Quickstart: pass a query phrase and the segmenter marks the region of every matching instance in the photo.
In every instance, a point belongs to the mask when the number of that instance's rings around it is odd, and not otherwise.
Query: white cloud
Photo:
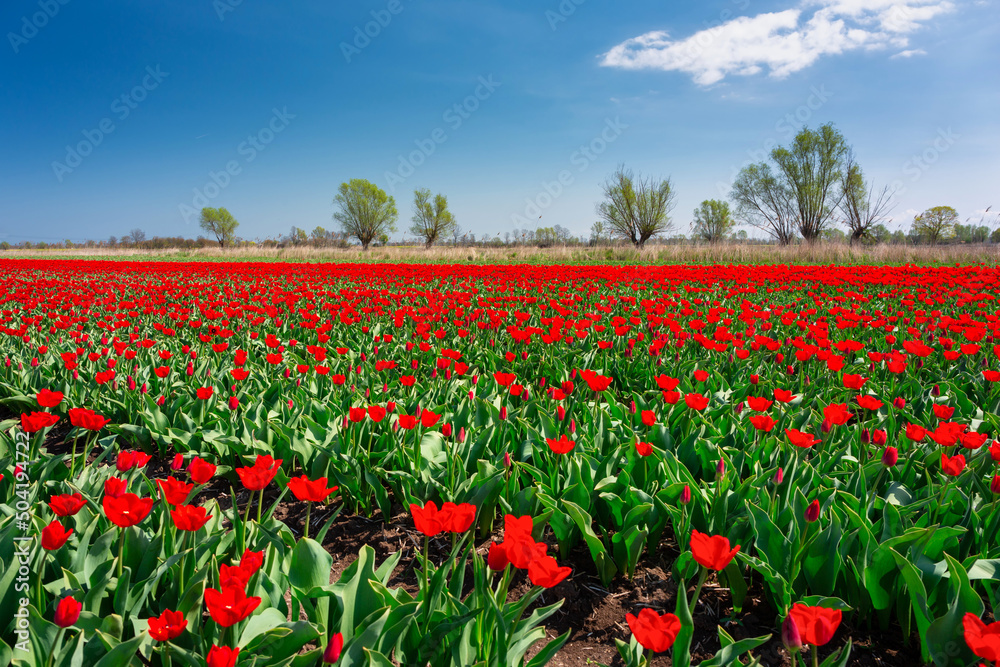
[[[821,57],[855,50],[904,49],[909,45],[908,35],[936,16],[954,9],[951,0],[802,0],[797,8],[737,18],[681,39],[674,39],[665,31],[651,31],[615,46],[602,57],[601,65],[626,69],[656,69],[689,73],[698,85],[711,85],[731,75],[749,76],[767,70],[771,77],[781,78],[810,66]],[[901,51],[897,57],[908,57],[925,53],[919,49]]]
[[[905,58],[909,58],[915,56],[921,55],[925,55],[928,53],[922,49],[913,49],[911,50],[905,50],[891,56],[891,59]]]

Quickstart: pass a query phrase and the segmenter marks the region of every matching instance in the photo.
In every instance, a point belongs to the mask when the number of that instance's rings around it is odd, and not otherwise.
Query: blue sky
[[[150,235],[199,235],[194,209],[225,205],[241,223],[238,234],[249,239],[273,238],[294,226],[332,228],[333,198],[341,181],[364,177],[395,194],[402,232],[409,224],[415,187],[446,194],[462,228],[481,237],[557,223],[577,234],[588,234],[603,180],[621,163],[649,176],[670,176],[678,195],[673,217],[678,232],[688,233],[692,210],[704,199],[724,197],[736,171],[777,143],[787,143],[799,126],[833,122],[854,148],[867,175],[877,184],[901,187],[891,227],[908,227],[914,213],[934,205],[953,205],[964,219],[1000,202],[1000,76],[1000,13],[994,0],[716,0],[698,3],[580,0],[505,1],[385,0],[346,3],[249,0],[166,0],[150,3],[67,0],[9,0],[0,10],[0,91],[2,159],[0,163],[0,241],[120,237],[136,226]]]

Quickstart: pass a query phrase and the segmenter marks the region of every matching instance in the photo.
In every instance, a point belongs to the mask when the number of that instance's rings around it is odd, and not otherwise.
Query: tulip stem
[[[812,647],[813,667],[819,667],[818,651],[818,647],[814,644]]]
[[[163,642],[161,645],[162,659],[163,667],[171,667],[171,662],[168,642]]]
[[[706,567],[702,566],[698,581],[692,601],[689,607],[693,615],[694,611],[703,586],[707,578],[709,570]]]
[[[937,521],[940,510],[944,503],[952,479],[949,477],[942,486],[941,493],[937,504],[935,505],[932,516],[931,524],[936,523]]]
[[[430,611],[429,588],[428,563],[429,561],[429,538],[426,534],[424,537],[424,561],[423,572],[424,588],[423,592],[424,596],[424,601],[425,612],[424,616],[425,620],[425,626],[429,619]]]
[[[57,633],[56,638],[53,644],[51,652],[50,652],[46,663],[47,667],[51,667],[53,663],[55,654],[56,653],[61,642],[62,636],[64,632],[65,628],[60,627]]]
[[[310,517],[312,502],[308,502],[307,505],[307,509],[303,531],[303,535],[305,539],[308,539],[310,522]]]
[[[261,516],[262,508],[264,497],[264,488],[261,488],[259,494],[257,514],[257,522],[259,526],[261,522]]]
[[[123,574],[123,556],[125,536],[125,528],[120,528],[120,533],[118,554],[117,575],[119,582]]]

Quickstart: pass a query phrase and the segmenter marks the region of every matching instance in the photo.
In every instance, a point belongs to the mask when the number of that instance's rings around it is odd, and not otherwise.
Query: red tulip
[[[691,490],[689,485],[685,485],[682,490],[681,495],[679,501],[682,505],[686,505],[691,502],[692,498]]]
[[[966,613],[963,619],[964,638],[969,648],[975,655],[990,661],[1000,661],[1000,622],[996,622],[986,625],[982,620],[972,613]]]
[[[630,613],[626,614],[626,620],[636,640],[641,646],[654,652],[663,652],[669,650],[673,644],[681,628],[680,618],[671,613],[666,613],[661,616],[649,608],[642,608],[637,616]]]
[[[820,516],[821,509],[819,500],[817,499],[812,502],[805,510],[805,520],[809,523],[816,522]]]
[[[416,427],[418,421],[416,417],[411,415],[398,415],[398,426],[406,430],[411,430]]]
[[[751,410],[758,412],[765,412],[773,405],[773,401],[767,399],[763,397],[757,397],[749,396],[747,399],[747,404]]]
[[[323,477],[310,481],[305,474],[298,477],[290,479],[288,483],[288,487],[296,498],[301,501],[318,502],[324,502],[328,496],[338,490],[339,486],[334,486],[330,488],[326,488],[328,477]]]
[[[420,416],[421,425],[424,429],[433,427],[440,420],[440,415],[434,413],[429,410],[423,410]]]
[[[802,642],[814,646],[823,646],[832,639],[841,621],[842,615],[841,610],[818,607],[812,607],[799,603],[795,603],[789,613],[799,632]]]
[[[487,563],[490,569],[496,571],[503,571],[510,563],[506,551],[505,545],[491,542],[487,559]]]
[[[884,466],[889,467],[895,466],[898,460],[898,449],[889,445],[884,451],[882,457],[882,462]]]
[[[959,454],[949,458],[943,451],[941,454],[941,459],[942,471],[948,475],[956,477],[961,474],[964,469],[966,464],[966,460],[964,456]]]
[[[356,423],[360,422],[364,419],[368,412],[363,408],[355,408],[351,407],[349,411],[348,417],[351,422]]]
[[[643,410],[641,413],[641,422],[646,426],[650,427],[656,424],[656,415],[654,411],[650,410]]]
[[[372,420],[376,422],[381,422],[384,418],[386,416],[387,410],[380,406],[370,406],[367,411]]]
[[[410,505],[411,514],[413,518],[416,529],[428,537],[433,537],[444,530],[439,518],[439,511],[436,504],[432,501],[428,501],[423,508],[413,504]]]
[[[205,525],[211,517],[204,506],[180,505],[175,508],[170,510],[171,519],[178,530],[193,532],[198,530]]]
[[[155,640],[160,642],[169,641],[181,635],[186,628],[187,622],[182,612],[178,611],[165,610],[159,617],[152,617],[148,619],[148,630],[151,637]]]
[[[848,410],[846,404],[832,404],[825,407],[823,411],[825,419],[834,425],[844,425],[853,415]]]
[[[553,452],[557,454],[565,454],[570,452],[575,446],[575,441],[569,440],[565,434],[556,439],[546,438],[546,443]]]
[[[63,393],[43,388],[36,395],[36,400],[41,408],[53,408],[59,405],[62,401],[64,397]]]
[[[151,459],[151,455],[136,451],[123,451],[118,454],[116,461],[116,467],[119,472],[125,472],[134,468],[140,468],[145,467]]]
[[[343,648],[344,639],[342,633],[338,633],[334,634],[323,654],[322,660],[326,663],[336,663],[340,656]]]
[[[52,426],[59,421],[59,417],[53,414],[46,412],[34,412],[21,414],[21,428],[26,433],[35,433]]]
[[[259,491],[266,487],[273,479],[280,467],[282,460],[280,459],[275,460],[269,455],[258,455],[253,466],[237,468],[236,471],[246,489],[253,491]]]
[[[184,456],[180,453],[176,453],[173,458],[171,464],[171,469],[175,471],[179,471],[183,468]]]
[[[740,550],[740,546],[731,549],[730,540],[723,536],[711,536],[692,529],[690,547],[695,561],[709,569],[720,571],[725,569]]]
[[[456,533],[461,533],[467,531],[471,526],[475,518],[476,508],[474,505],[467,503],[456,504],[451,502],[445,502],[442,507],[438,515],[438,519],[444,531]]]
[[[248,597],[242,587],[229,586],[223,587],[221,591],[211,588],[205,590],[204,597],[205,604],[212,619],[222,627],[229,627],[247,618],[261,603],[261,597]]]
[[[99,431],[110,421],[102,416],[98,415],[92,410],[80,408],[71,408],[68,412],[69,417],[72,425],[86,430]]]
[[[565,579],[572,572],[572,568],[568,567],[559,567],[555,558],[545,555],[537,555],[528,563],[528,575],[529,579],[533,585],[545,588],[551,588],[555,586]]]
[[[754,415],[749,417],[749,420],[754,427],[759,431],[768,432],[772,431],[777,422],[777,421],[768,415]]]
[[[810,434],[794,429],[786,429],[785,433],[790,443],[795,446],[801,448],[807,448],[820,443],[821,441]]]
[[[205,484],[213,477],[218,467],[198,457],[194,457],[188,467],[188,473],[193,481],[197,484]]]
[[[72,494],[65,494],[54,496],[51,498],[48,504],[51,510],[58,516],[63,517],[72,516],[78,513],[86,504],[86,502],[80,493],[74,493]]]
[[[69,537],[73,532],[72,528],[67,530],[59,521],[54,520],[43,529],[41,535],[41,545],[46,550],[53,551],[62,547],[67,541]]]
[[[60,627],[65,628],[74,625],[79,618],[82,608],[82,604],[77,601],[72,597],[65,597],[58,603],[54,616],[54,623]]]
[[[703,410],[708,406],[709,400],[707,397],[697,393],[689,393],[684,396],[685,403],[688,408],[699,411]]]
[[[105,495],[102,504],[105,514],[112,523],[122,528],[126,528],[137,524],[144,520],[150,512],[154,503],[153,498],[141,498],[133,493],[124,493],[116,497]]]
[[[118,497],[125,493],[127,489],[127,481],[116,477],[111,477],[105,481],[104,488],[104,493],[106,497]]]
[[[232,648],[213,645],[206,657],[206,667],[235,667],[240,648]]]
[[[638,441],[635,444],[636,451],[639,456],[644,457],[650,456],[653,452],[653,448],[651,443]]]

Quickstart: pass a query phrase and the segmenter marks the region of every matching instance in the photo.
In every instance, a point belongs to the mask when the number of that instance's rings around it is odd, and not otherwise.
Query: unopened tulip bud
[[[434,379],[438,376],[438,372],[436,368],[432,371],[430,378]]]
[[[296,385],[296,387],[301,387],[302,382],[301,378],[297,378]]]
[[[867,444],[871,441],[870,433],[868,428],[861,428],[860,438],[862,443]]]
[[[39,364],[37,357],[32,359],[31,363],[31,367],[33,368],[37,368]]]
[[[457,440],[460,442],[464,442],[466,434],[465,428],[464,427],[460,427]]]
[[[341,428],[345,430],[348,426],[348,417],[345,415],[342,420]]]
[[[744,408],[744,402],[742,401],[735,406],[734,410],[735,414],[740,415]]]
[[[190,377],[194,375],[194,368],[192,363],[189,363],[186,368],[186,375]]]
[[[564,407],[560,405],[561,406],[557,406],[557,417],[558,421],[562,421],[565,419],[566,411]]]
[[[507,420],[507,410],[506,406],[501,406],[499,412],[499,418],[502,422]]]
[[[931,391],[931,395],[937,397],[939,397],[941,394],[940,388],[938,384],[935,384],[932,389]]]
[[[832,422],[826,418],[821,424],[821,431],[825,434],[830,433],[832,429]]]
[[[539,380],[539,386],[543,388],[545,387],[546,383],[546,379],[545,377],[541,377]]]
[[[692,498],[691,491],[689,485],[685,485],[682,490],[681,495],[679,501],[682,505],[686,505],[690,503]]]
[[[291,399],[289,399],[287,404],[289,409],[293,409],[294,405],[293,400]]]
[[[79,374],[78,370],[74,369],[72,373],[72,377],[74,381],[79,379]]]
[[[722,478],[725,474],[726,468],[724,459],[720,458],[717,464],[716,470],[717,480]]]
[[[442,435],[446,437],[450,437],[453,431],[451,423],[445,423],[442,427]]]
[[[782,484],[783,480],[783,468],[779,466],[772,478],[773,483],[776,485]]]
[[[815,522],[820,518],[820,504],[818,499],[812,502],[807,508],[805,512],[805,520],[810,523]]]
[[[144,394],[148,393],[148,390],[147,383],[143,383],[140,388],[140,394]]]
[[[228,400],[228,405],[231,410],[236,410],[239,404],[239,399],[235,396],[231,396]]]
[[[528,355],[527,351],[523,351],[522,354],[522,360],[526,360],[528,359]]]
[[[505,452],[504,455],[504,463],[505,467],[509,469],[511,467],[512,463],[511,456],[509,452]]]
[[[1000,495],[1000,475],[995,475],[992,479],[990,488],[991,488],[992,493]]]
[[[570,420],[569,431],[571,434],[575,434],[576,429],[575,418]]]
[[[893,406],[898,409],[903,409],[906,405],[906,400],[902,397],[896,397],[893,402]]]
[[[370,389],[368,388],[366,388],[365,393],[365,398],[368,399],[370,398]]]
[[[179,471],[183,468],[184,460],[183,454],[177,453],[173,458],[171,465],[171,469],[175,471]]]
[[[887,467],[891,467],[895,466],[898,460],[898,449],[889,445],[884,451],[882,457],[882,464]]]
[[[753,374],[750,376],[750,380],[751,384],[756,385],[759,383],[759,375],[757,374]]]
[[[338,661],[342,651],[344,641],[342,633],[336,633],[331,639],[322,657],[322,662],[332,664]]]
[[[157,406],[161,407],[164,405],[165,401],[165,396],[160,396],[157,400],[156,402]]]
[[[871,436],[871,440],[874,445],[878,446],[882,446],[886,444],[887,440],[887,432],[881,429],[877,429],[872,432]]]
[[[789,614],[785,619],[782,625],[782,641],[786,648],[791,653],[795,653],[802,649],[803,644],[800,633],[795,622]]]
[[[474,391],[470,390],[468,393],[468,400],[473,400],[475,395],[474,396]]]
[[[360,360],[364,363],[367,359],[366,353],[362,352],[360,354]]]

